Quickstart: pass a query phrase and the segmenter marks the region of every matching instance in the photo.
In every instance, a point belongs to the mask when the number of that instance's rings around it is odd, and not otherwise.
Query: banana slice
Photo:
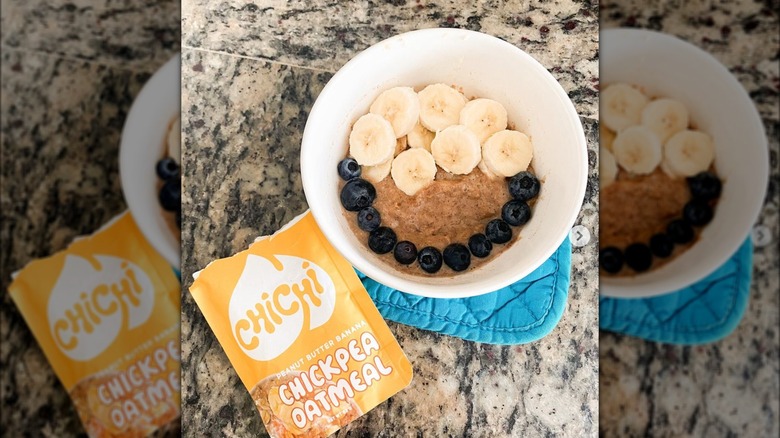
[[[426,87],[418,93],[420,108],[420,121],[424,127],[431,131],[438,132],[450,126],[458,124],[461,110],[463,109],[467,101],[464,95],[451,87],[444,84],[433,84]]]
[[[670,168],[666,159],[664,159],[659,166],[660,169],[668,176],[673,179],[677,178],[681,175],[679,175]]]
[[[484,159],[478,163],[477,168],[490,179],[496,179],[501,177],[491,171],[490,170],[485,163]]]
[[[609,86],[601,92],[600,96],[601,108],[601,119],[606,127],[618,133],[630,126],[639,124],[644,107],[647,105],[649,99],[643,93],[627,84],[622,83],[618,83]]]
[[[416,92],[410,87],[394,87],[382,92],[370,106],[369,112],[383,117],[391,123],[396,139],[408,134],[414,127],[419,119],[420,111],[420,103]]]
[[[349,153],[361,166],[372,166],[385,162],[392,157],[396,148],[396,138],[391,123],[381,116],[370,113],[362,116],[355,122],[349,137]]]
[[[613,154],[618,164],[626,170],[635,174],[647,174],[652,173],[662,160],[662,146],[660,141],[653,131],[648,127],[641,125],[637,125],[628,128],[618,133],[613,144]]]
[[[685,105],[678,101],[672,99],[664,98],[655,100],[646,105],[641,114],[641,124],[647,126],[654,131],[662,143],[669,139],[673,135],[687,128],[689,123],[689,112]]]
[[[465,126],[459,125],[455,125],[438,132],[431,144],[431,152],[436,164],[446,171],[455,174],[468,174],[475,168],[481,159],[481,150],[479,141],[475,134]]]
[[[599,170],[600,186],[602,189],[610,185],[615,181],[618,171],[617,163],[612,153],[605,147],[601,146],[599,154]]]
[[[377,165],[371,166],[362,166],[361,173],[361,177],[366,180],[372,183],[378,183],[385,179],[390,173],[391,167],[393,161],[394,160],[390,159],[386,161]]]
[[[526,135],[518,131],[508,130],[503,130],[492,135],[484,144],[482,150],[482,156],[486,166],[490,171],[499,176],[506,177],[510,177],[527,169],[533,157],[533,147],[530,138]]]
[[[410,148],[422,148],[428,150],[430,153],[430,147],[431,143],[435,136],[435,133],[429,130],[424,127],[418,122],[413,129],[407,136],[407,142]]]
[[[167,143],[167,155],[173,159],[176,163],[180,165],[181,153],[181,137],[180,118],[178,114],[171,124],[168,131],[166,145]]]
[[[664,159],[667,167],[676,174],[685,177],[692,176],[698,173],[709,169],[715,157],[713,141],[710,136],[700,131],[684,130],[672,136],[664,145]]]
[[[394,157],[396,156],[406,149],[408,145],[407,137],[405,136],[401,137],[396,140],[396,147],[394,153]]]
[[[460,125],[466,126],[476,134],[481,144],[485,142],[491,135],[499,131],[507,129],[507,112],[503,105],[496,101],[490,99],[480,98],[468,102],[463,108],[460,113]]]
[[[412,148],[402,152],[392,161],[391,172],[392,177],[397,187],[407,195],[412,196],[420,190],[424,188],[433,182],[437,172],[436,163],[431,153],[424,149],[420,148]]]
[[[600,139],[600,146],[605,148],[612,153],[612,148],[615,137],[615,133],[604,126],[603,122],[599,127]]]

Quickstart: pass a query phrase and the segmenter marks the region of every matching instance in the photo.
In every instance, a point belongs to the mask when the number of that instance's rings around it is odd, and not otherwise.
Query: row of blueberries
[[[353,158],[346,158],[338,164],[338,175],[347,182],[342,189],[340,195],[341,204],[346,210],[356,212],[358,227],[369,233],[368,246],[376,254],[385,254],[392,251],[395,259],[399,264],[410,265],[416,260],[423,271],[433,274],[439,271],[444,263],[455,272],[466,270],[471,265],[471,255],[481,258],[487,257],[492,250],[494,244],[504,244],[512,239],[512,226],[522,226],[530,220],[532,212],[527,202],[537,196],[541,185],[538,179],[530,172],[521,172],[508,180],[508,188],[512,199],[504,204],[501,211],[501,219],[493,219],[486,225],[484,233],[473,234],[469,239],[468,246],[458,243],[449,244],[442,252],[431,245],[418,250],[415,244],[407,240],[399,241],[395,232],[389,227],[381,226],[381,213],[371,206],[376,198],[376,190],[371,183],[361,178],[361,168]]]
[[[623,251],[616,247],[612,246],[601,249],[599,259],[600,265],[606,272],[617,273],[623,268],[624,264],[636,272],[642,272],[647,270],[652,266],[653,256],[664,259],[672,254],[675,244],[683,245],[691,242],[695,236],[694,227],[700,227],[709,223],[713,217],[713,209],[711,203],[720,196],[722,187],[720,179],[715,175],[709,172],[702,172],[687,179],[692,199],[684,206],[681,219],[675,219],[668,224],[665,233],[659,233],[652,236],[648,244],[640,243],[634,243],[630,245]]]
[[[156,175],[164,182],[158,194],[160,204],[164,210],[175,213],[175,218],[177,226],[181,229],[181,197],[180,166],[171,157],[165,157],[157,162],[156,169]]]

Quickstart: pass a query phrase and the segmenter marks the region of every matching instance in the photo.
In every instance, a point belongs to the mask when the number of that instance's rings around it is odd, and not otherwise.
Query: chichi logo
[[[274,359],[288,349],[306,328],[312,330],[325,324],[332,316],[335,305],[335,287],[330,277],[322,268],[310,261],[298,257],[281,255],[269,259],[249,254],[245,266],[231,297],[229,305],[229,317],[234,336],[238,344],[247,355],[256,360],[263,361]]]
[[[127,325],[127,329],[133,329],[146,322],[151,314],[154,303],[154,293],[152,284],[147,274],[136,265],[126,260],[115,257],[98,255],[94,256],[95,264],[79,256],[67,255],[61,274],[51,294],[48,304],[48,319],[52,335],[59,349],[71,359],[85,361],[94,358],[110,346],[120,333],[124,321]]]

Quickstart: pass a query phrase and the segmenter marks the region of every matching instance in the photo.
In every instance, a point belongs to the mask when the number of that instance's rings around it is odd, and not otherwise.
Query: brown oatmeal
[[[634,243],[648,243],[654,234],[665,232],[667,225],[672,221],[682,217],[683,207],[691,198],[686,178],[671,178],[658,167],[654,172],[648,175],[631,175],[621,169],[615,181],[601,190],[599,219],[600,223],[600,248],[616,247],[622,250]],[[695,236],[692,242],[684,245],[676,245],[671,255],[665,258],[653,257],[652,265],[648,271],[656,269],[672,260],[692,246],[696,241],[700,232],[699,227],[694,227]],[[623,269],[616,274],[606,273],[611,276],[629,276],[637,274],[625,265]]]
[[[399,190],[390,175],[375,185],[377,196],[373,205],[380,213],[382,226],[390,227],[396,234],[399,241],[405,240],[413,242],[418,250],[432,245],[441,251],[451,243],[468,244],[468,239],[474,234],[483,233],[488,222],[501,216],[501,208],[511,197],[508,190],[506,178],[491,179],[477,169],[466,175],[454,175],[438,168],[435,181],[411,197]],[[455,275],[456,273],[444,267],[435,274],[427,274],[415,263],[408,265],[398,263],[391,252],[378,257],[405,273],[423,276],[433,276]],[[494,244],[489,256],[483,259],[472,256],[468,270],[472,270],[497,256],[516,241],[522,227],[512,227],[513,239],[505,244]],[[365,245],[369,234],[358,227],[355,213],[343,210],[350,228]],[[528,203],[533,207],[535,199]]]
[[[669,222],[680,217],[684,206],[691,198],[685,178],[671,178],[658,168],[652,174],[639,176],[632,176],[621,170],[616,181],[602,190],[600,198],[600,243],[602,247],[615,246],[623,249],[634,242],[648,242],[653,235],[664,230]]]

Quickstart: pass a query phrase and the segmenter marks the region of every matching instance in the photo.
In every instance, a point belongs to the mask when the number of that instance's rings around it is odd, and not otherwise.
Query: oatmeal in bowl
[[[180,183],[165,183],[166,179],[178,179],[180,148],[179,114],[180,110],[180,55],[176,54],[146,82],[131,106],[123,126],[119,156],[119,170],[123,194],[133,218],[151,245],[175,268],[180,265],[180,233],[176,221],[176,211],[180,209]],[[159,164],[161,160],[168,158],[165,163]]]
[[[580,210],[586,186],[588,159],[583,129],[573,105],[557,81],[532,57],[509,43],[481,33],[452,29],[428,29],[402,34],[379,43],[359,54],[337,72],[320,94],[309,115],[303,137],[301,155],[302,183],[309,207],[327,239],[358,270],[377,281],[395,289],[422,296],[452,298],[479,295],[504,287],[526,276],[550,257],[566,238]],[[506,110],[506,125],[493,132],[467,127],[469,118]],[[420,112],[395,119],[388,102],[417,101]],[[366,130],[382,138],[379,149],[360,151],[360,133]],[[440,125],[426,113],[426,100],[453,102],[442,106]],[[517,202],[509,190],[513,178],[527,190],[539,192]],[[518,225],[509,225],[501,211],[510,202],[507,213]],[[500,153],[511,150],[519,154],[496,160]],[[460,118],[468,104],[473,115]],[[363,145],[373,142],[366,134]]]
[[[768,179],[768,151],[764,130],[753,102],[733,75],[710,54],[673,36],[640,29],[607,29],[601,32],[600,47],[601,81],[600,112],[601,145],[600,164],[600,255],[601,263],[600,292],[603,296],[633,298],[654,296],[673,292],[698,282],[724,264],[747,239],[762,207]],[[614,115],[622,112],[629,116],[616,122]],[[621,132],[626,134],[617,145]]]
[[[602,93],[600,165],[600,267],[602,276],[630,276],[657,269],[679,256],[697,242],[703,228],[713,219],[722,188],[722,182],[714,166],[715,154],[712,136],[691,125],[688,108],[682,103],[669,97],[650,98],[641,88],[623,83],[606,85]]]
[[[383,91],[371,105],[368,112],[355,122],[350,133],[348,154],[335,169],[341,178],[340,200],[354,233],[391,268],[415,275],[452,275],[476,268],[493,258],[517,240],[518,230],[512,230],[528,223],[532,215],[532,207],[542,184],[529,169],[533,156],[533,144],[527,135],[511,128],[505,107],[497,101],[484,98],[467,99],[457,88],[443,84],[430,84],[418,91],[410,87],[396,87]]]

